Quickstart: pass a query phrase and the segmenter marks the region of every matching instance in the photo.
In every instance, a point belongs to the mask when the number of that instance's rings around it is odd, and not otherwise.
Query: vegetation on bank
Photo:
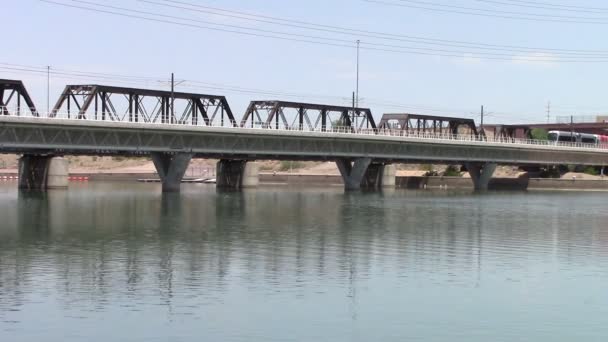
[[[453,165],[448,165],[445,170],[443,174],[443,176],[450,177],[461,177],[462,175],[462,173],[460,167]]]
[[[301,169],[305,167],[306,167],[305,163],[300,161],[281,161],[278,170],[282,172],[287,171]]]

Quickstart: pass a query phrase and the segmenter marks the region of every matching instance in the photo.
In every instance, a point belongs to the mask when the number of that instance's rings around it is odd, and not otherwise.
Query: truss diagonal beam
[[[287,129],[292,129],[305,130],[305,124],[307,124],[309,130],[319,130],[324,131],[338,128],[342,129],[346,128],[353,129],[362,128],[375,129],[377,128],[375,120],[370,109],[366,108],[357,108],[341,106],[281,101],[252,101],[249,105],[240,123],[240,127],[251,127],[262,126],[262,128]]]
[[[384,114],[381,119],[378,125],[379,129],[397,129],[410,132],[421,133],[448,134],[459,134],[462,128],[468,129],[471,135],[479,136],[479,132],[473,119],[452,117],[426,115],[406,113],[399,113],[397,114]]]
[[[33,101],[24,85],[22,81],[18,80],[14,80],[0,79],[0,104],[2,115],[21,115],[22,110],[29,111],[29,114],[35,116],[39,116]],[[25,102],[25,107],[22,106],[22,101]],[[10,92],[7,97],[7,92]]]
[[[166,91],[147,89],[119,87],[93,84],[95,85],[67,85],[53,108],[51,117],[62,115],[67,111],[67,117],[72,117],[72,104],[76,105],[79,119],[94,118],[98,120],[103,120],[137,122],[141,120],[145,122],[179,124],[189,124],[191,120],[194,125],[232,126],[236,128],[237,124],[225,96]],[[218,113],[217,117],[209,118],[208,112]],[[202,116],[204,120],[198,120],[198,113]],[[178,121],[176,117],[177,112],[181,113]],[[213,122],[216,118],[220,122]]]

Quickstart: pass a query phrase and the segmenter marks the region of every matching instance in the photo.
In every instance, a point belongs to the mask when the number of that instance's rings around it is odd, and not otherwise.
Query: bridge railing
[[[176,121],[167,123],[138,121],[138,122],[106,119],[112,116],[107,115],[105,120],[86,117],[79,117],[78,113],[56,112],[50,113],[36,112],[32,113],[26,108],[9,108],[0,106],[0,115],[4,115],[24,117],[70,121],[120,122],[150,126],[165,126],[169,125],[182,126],[193,126],[218,127],[237,130],[262,130],[270,132],[297,133],[308,132],[315,133],[338,134],[368,136],[383,136],[459,142],[466,142],[472,144],[483,144],[492,143],[496,144],[552,146],[571,148],[592,149],[603,149],[608,150],[608,143],[603,143],[559,142],[543,140],[508,138],[488,138],[471,134],[452,134],[429,132],[421,132],[413,130],[358,128],[343,126],[335,126],[321,127],[314,129],[304,129],[298,125],[287,127],[281,127],[277,129],[275,125],[261,123],[246,127],[238,127],[207,124],[202,121],[196,124]],[[98,118],[105,117],[99,114]]]

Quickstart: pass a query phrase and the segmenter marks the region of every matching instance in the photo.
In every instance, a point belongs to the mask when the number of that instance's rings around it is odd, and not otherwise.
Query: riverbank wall
[[[608,178],[603,180],[569,179],[560,179],[532,178],[522,177],[520,178],[494,178],[490,181],[489,188],[491,190],[509,191],[536,190],[568,190],[601,191],[608,191]],[[407,189],[426,189],[440,188],[469,189],[473,187],[472,180],[466,177],[434,177],[412,176],[396,176],[396,188]],[[341,175],[334,175],[294,174],[286,174],[260,173],[260,184],[304,185],[335,186],[343,186]]]
[[[541,190],[600,191],[608,191],[608,179],[563,179],[529,178],[523,177],[521,178],[493,178],[490,182],[488,189],[506,191]],[[259,176],[260,185],[319,186],[343,186],[341,175],[278,173],[267,173],[261,172]],[[405,189],[432,189],[436,188],[459,189],[472,189],[472,179],[465,177],[434,177],[412,176],[396,176],[396,188]],[[107,172],[101,173],[89,172],[70,173],[70,179],[85,179],[89,181],[136,181],[140,179],[154,179],[159,177],[153,173],[117,173]],[[0,181],[16,179],[18,175],[14,172],[0,172]]]

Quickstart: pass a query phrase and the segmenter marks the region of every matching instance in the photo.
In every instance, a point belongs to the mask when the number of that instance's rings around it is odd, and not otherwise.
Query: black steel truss
[[[16,115],[27,114],[35,116],[39,116],[34,104],[22,81],[18,80],[12,80],[0,79],[0,111],[2,115]],[[26,113],[22,113],[22,109],[26,111]],[[21,105],[25,104],[25,106]]]
[[[469,134],[478,136],[478,131],[473,119],[438,116],[433,116],[417,114],[403,113],[399,114],[384,114],[379,123],[379,129],[386,129],[401,130],[409,132],[420,133],[447,134]],[[469,132],[462,132],[463,128]]]
[[[53,109],[52,116],[65,115],[69,118],[88,119],[111,121],[186,124],[210,126],[238,126],[227,100],[222,96],[154,90],[97,85],[67,85]]]
[[[258,127],[274,129],[317,130],[323,131],[347,127],[361,129],[365,128],[376,129],[376,124],[370,109],[366,108],[357,108],[341,106],[280,101],[251,101],[240,123],[240,127]]]

